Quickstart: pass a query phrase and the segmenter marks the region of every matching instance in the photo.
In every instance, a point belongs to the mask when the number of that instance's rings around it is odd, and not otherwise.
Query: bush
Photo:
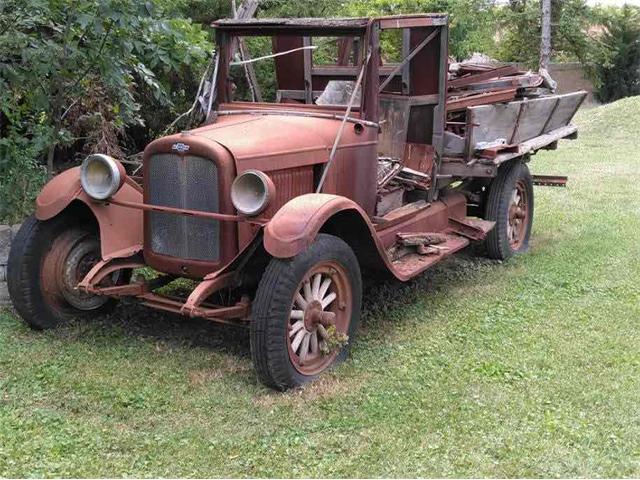
[[[38,163],[37,159],[40,151],[46,147],[45,139],[50,137],[46,134],[38,134],[34,137],[30,138],[12,132],[0,140],[0,219],[5,223],[19,223],[28,211],[32,210],[34,201],[46,179],[46,170],[44,166]]]
[[[496,9],[499,26],[500,38],[495,54],[498,59],[507,62],[516,62],[524,64],[533,69],[538,69],[540,53],[541,17],[540,4],[539,0],[510,0],[509,5]],[[552,56],[553,60],[587,62],[591,48],[587,35],[587,31],[592,21],[591,11],[584,0],[552,0]]]
[[[495,0],[353,0],[346,3],[339,13],[351,16],[374,16],[432,12],[448,13],[450,18],[450,31],[449,54],[459,60],[469,57],[475,52],[491,53],[495,50],[496,14]]]
[[[73,162],[77,153],[100,152],[122,155],[126,151],[135,153],[172,118],[192,101],[198,81],[213,48],[203,27],[173,13],[169,14],[152,2],[131,2],[123,0],[5,0],[0,3],[0,170],[3,179],[0,188],[0,217],[19,216],[31,209],[30,193],[42,181],[40,165],[48,158],[50,174],[55,160],[61,168],[67,162]],[[24,200],[16,198],[23,191]]]
[[[594,74],[597,86],[596,95],[601,102],[611,102],[626,97],[640,95],[640,8],[626,5],[619,9],[608,9],[600,13],[603,17],[604,32],[601,37],[597,39],[599,56],[594,66]]]

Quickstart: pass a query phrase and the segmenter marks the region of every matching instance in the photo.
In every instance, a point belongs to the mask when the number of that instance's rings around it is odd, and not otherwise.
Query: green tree
[[[541,17],[540,0],[510,0],[509,4],[496,10],[499,26],[499,41],[495,54],[498,59],[503,61],[524,63],[533,68],[538,68],[541,27],[540,21]],[[584,0],[552,0],[552,44],[552,60],[561,61],[588,61],[590,46],[588,40],[587,31],[592,22],[592,17],[589,8]]]
[[[598,13],[602,21],[604,32],[601,37],[596,37],[594,41],[598,45],[596,62],[594,62],[593,71],[597,87],[596,93],[599,100],[608,102],[629,96],[640,95],[640,8],[626,5],[621,8],[600,10]]]
[[[354,0],[345,3],[342,12],[349,16],[373,16],[431,12],[436,13],[448,13],[450,18],[450,55],[460,60],[469,56],[475,52],[490,53],[495,50],[495,36],[497,24],[495,0]]]
[[[73,154],[80,151],[122,154],[122,146],[135,143],[126,132],[137,126],[153,127],[158,111],[170,112],[193,94],[187,80],[196,81],[212,47],[204,30],[187,19],[168,16],[152,2],[141,3],[124,0],[5,0],[0,3],[0,186],[0,217],[19,216],[23,199],[32,199],[42,180],[41,162],[46,158],[50,172],[56,159],[73,160]]]

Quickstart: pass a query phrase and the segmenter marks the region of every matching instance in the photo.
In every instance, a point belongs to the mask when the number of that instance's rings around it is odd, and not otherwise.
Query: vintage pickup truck
[[[8,266],[9,291],[16,310],[30,326],[39,329],[52,327],[70,316],[98,314],[123,297],[131,297],[152,308],[249,328],[252,359],[260,381],[273,388],[286,389],[306,383],[345,357],[356,336],[361,307],[363,275],[387,274],[405,282],[475,241],[484,241],[489,257],[503,260],[527,249],[533,220],[534,180],[526,164],[539,149],[555,148],[559,139],[576,137],[576,127],[569,123],[586,94],[549,95],[537,74],[519,75],[508,69],[459,68],[455,76],[448,55],[448,17],[437,13],[376,18],[222,20],[215,23],[218,49],[209,114],[201,127],[155,140],[144,151],[141,177],[129,175],[120,161],[102,154],[89,155],[81,165],[53,177],[37,198],[35,215],[24,222],[13,245]],[[239,99],[243,65],[270,61],[274,78],[269,102]],[[270,54],[248,60],[237,60],[238,43],[261,38]],[[192,291],[183,297],[167,294],[167,285],[182,276],[198,281]],[[143,267],[159,273],[149,280],[132,272]],[[383,51],[388,46],[399,45],[393,53]]]

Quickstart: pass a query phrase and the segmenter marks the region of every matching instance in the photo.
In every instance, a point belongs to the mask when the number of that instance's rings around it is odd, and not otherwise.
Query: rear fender
[[[293,199],[280,208],[264,229],[264,247],[269,254],[278,258],[290,258],[308,248],[314,241],[319,232],[329,233],[341,238],[351,246],[360,262],[364,266],[389,270],[383,248],[372,225],[363,209],[353,201],[345,197],[327,194],[306,194]]]
[[[80,183],[80,167],[76,167],[67,170],[58,175],[46,184],[36,200],[36,218],[42,221],[50,219],[67,210],[72,202],[79,201],[85,204],[90,210],[98,222],[100,233],[102,259],[106,261],[115,258],[127,257],[142,249],[143,239],[143,215],[141,210],[126,208],[103,202],[92,200],[83,190]],[[125,181],[113,198],[119,200],[142,203],[143,199],[142,189],[130,177],[125,177]]]

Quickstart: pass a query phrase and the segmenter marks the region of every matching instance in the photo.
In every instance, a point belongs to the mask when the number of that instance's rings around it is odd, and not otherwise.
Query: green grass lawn
[[[533,239],[530,253],[501,264],[465,253],[408,284],[383,284],[366,289],[364,320],[350,360],[317,383],[297,392],[275,393],[258,384],[251,365],[246,332],[161,314],[136,306],[123,306],[111,318],[75,323],[44,333],[32,332],[9,313],[0,313],[0,476],[287,476],[544,476],[640,476],[640,97],[579,112],[580,139],[561,143],[557,151],[539,153],[532,162],[533,172],[570,175],[568,189],[537,187]]]

